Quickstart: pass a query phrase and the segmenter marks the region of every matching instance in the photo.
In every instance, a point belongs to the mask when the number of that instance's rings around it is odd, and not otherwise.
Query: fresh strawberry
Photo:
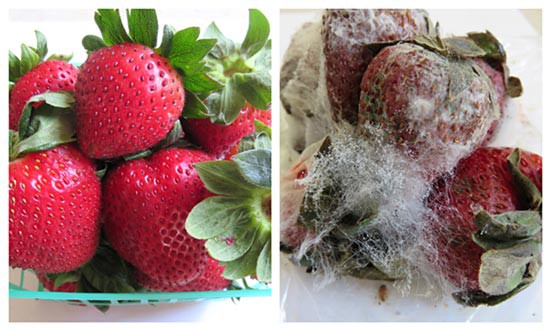
[[[10,199],[9,232],[9,263],[11,267],[29,268],[39,272],[57,273],[72,270],[87,262],[93,255],[99,240],[100,184],[95,174],[95,165],[74,146],[65,144],[45,151],[29,153],[9,163],[9,195]]]
[[[122,164],[108,173],[103,183],[103,213],[105,220],[104,230],[107,239],[123,258],[153,280],[183,285],[197,278],[203,270],[208,259],[203,241],[192,238],[185,230],[185,225],[188,214],[195,205],[210,195],[192,165],[196,163],[211,160],[211,156],[201,151],[171,148],[158,151],[149,158],[136,159]]]
[[[227,153],[238,144],[243,137],[254,132],[254,121],[258,120],[271,127],[271,110],[259,110],[248,104],[241,111],[236,120],[230,124],[226,125],[220,125],[213,123],[208,119],[189,119],[183,121],[183,128],[191,140],[202,147],[209,152],[219,158],[223,157]]]
[[[151,48],[133,43],[125,43],[99,49],[91,54],[82,66],[75,87],[76,111],[76,130],[80,147],[91,158],[112,158],[137,152],[151,147],[163,139],[172,128],[182,112],[184,101],[184,91],[182,83],[175,69]]]
[[[177,292],[200,291],[211,291],[222,290],[226,288],[231,284],[231,280],[225,279],[222,275],[225,267],[219,264],[217,260],[210,258],[209,257],[207,263],[202,273],[196,278],[189,283],[184,285],[173,285],[169,283],[165,283],[158,281],[152,279],[141,272],[137,271],[134,275],[137,282],[144,287],[152,291],[167,292]]]
[[[19,121],[25,105],[30,98],[35,95],[41,94],[47,91],[74,91],[74,87],[77,77],[78,69],[72,65],[64,61],[58,60],[48,60],[38,65],[28,72],[18,80],[13,87],[10,94],[9,109],[9,128],[13,130],[17,130]]]
[[[55,285],[55,281],[48,278],[46,274],[47,273],[36,273],[37,278],[46,290],[54,292],[77,292],[77,290],[78,280],[64,283],[61,285],[57,287]]]
[[[122,25],[122,20],[119,10],[111,9],[98,9],[95,14],[95,19],[103,38],[91,35],[85,36],[82,42],[90,55],[82,67],[75,87],[76,109],[76,128],[79,144],[84,153],[93,158],[109,159],[124,156],[132,156],[154,146],[168,135],[183,112],[187,118],[194,118],[205,105],[200,101],[213,91],[221,89],[221,84],[209,76],[203,59],[216,43],[216,39],[197,39],[200,33],[199,28],[193,27],[177,31],[169,26],[165,27],[161,44],[157,47],[158,22],[155,10],[149,9],[135,9],[127,11],[128,32]]]
[[[361,85],[361,96],[359,106],[359,131],[366,135],[374,134],[372,128],[380,128],[385,141],[403,148],[428,171],[438,174],[451,169],[458,159],[486,140],[490,128],[499,115],[499,108],[495,101],[495,93],[489,79],[472,60],[455,60],[412,43],[402,43],[392,46],[388,46],[381,50],[371,62],[364,75]]]
[[[9,56],[9,75],[10,87],[9,110],[9,129],[14,130],[18,130],[19,120],[23,111],[24,106],[31,97],[49,91],[53,92],[58,91],[66,91],[70,92],[74,91],[74,87],[78,73],[78,69],[67,62],[72,56],[56,55],[52,55],[46,59],[48,51],[47,42],[45,37],[40,31],[35,31],[37,42],[37,47],[31,47],[24,44],[21,45],[21,59],[10,51]],[[36,103],[35,108],[40,104]]]
[[[388,9],[333,9],[325,11],[322,18],[323,52],[325,59],[325,74],[327,94],[332,107],[333,117],[336,121],[343,119],[353,124],[357,123],[357,107],[359,99],[361,80],[364,72],[372,58],[372,53],[367,49],[368,44],[412,39],[420,34],[429,32],[429,19],[426,11],[406,9],[402,10]]]
[[[538,155],[524,151],[514,150],[507,148],[493,148],[483,147],[477,149],[468,157],[459,162],[452,177],[445,177],[438,181],[427,201],[427,205],[433,210],[436,217],[433,230],[435,236],[434,243],[438,253],[434,262],[450,282],[466,292],[478,292],[488,286],[483,276],[482,266],[486,251],[498,251],[501,246],[495,245],[488,248],[482,244],[488,237],[491,242],[500,242],[504,249],[510,249],[517,244],[526,242],[532,235],[515,236],[511,234],[527,222],[510,222],[509,232],[491,236],[491,227],[486,224],[481,227],[482,215],[494,217],[505,214],[511,220],[514,211],[532,209],[536,218],[540,219],[539,211],[541,199],[534,203],[530,195],[532,190],[536,195],[542,193],[542,158]],[[531,188],[527,189],[524,183],[517,183],[523,180],[529,182]],[[499,225],[504,226],[505,223],[503,219]],[[477,231],[476,237],[471,235]],[[523,178],[518,181],[518,176]]]
[[[213,69],[208,74],[225,84],[224,88],[209,95],[205,100],[207,109],[202,115],[202,119],[190,118],[184,113],[182,127],[192,141],[201,146],[216,157],[222,158],[246,135],[254,132],[254,120],[259,120],[267,125],[271,126],[271,78],[269,72],[271,65],[271,43],[268,39],[270,30],[269,23],[264,15],[257,10],[253,9],[248,12],[250,16],[247,34],[242,44],[237,44],[224,36],[213,22],[204,35],[218,38],[218,43],[209,53],[206,58],[207,66]]]

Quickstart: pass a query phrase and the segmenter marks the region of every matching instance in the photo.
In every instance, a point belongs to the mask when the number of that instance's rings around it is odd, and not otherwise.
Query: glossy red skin
[[[95,165],[73,145],[62,145],[46,151],[31,153],[10,163],[9,168],[9,210],[9,263],[11,267],[19,267],[47,273],[57,273],[74,270],[92,258],[98,243],[100,230],[100,220],[101,192],[99,179],[95,176]]]
[[[56,288],[55,286],[55,282],[50,280],[47,278],[45,273],[37,273],[36,275],[38,279],[45,289],[52,292],[76,292],[77,290],[77,286],[78,282],[68,282],[63,284]]]
[[[322,30],[323,42],[323,53],[325,57],[325,77],[328,97],[332,107],[333,119],[337,121],[343,119],[353,124],[357,124],[357,108],[359,100],[361,79],[373,55],[367,50],[367,45],[371,43],[413,39],[416,35],[428,32],[428,26],[425,19],[419,19],[428,17],[426,12],[414,9],[399,10],[391,9],[329,9],[323,16],[323,26]],[[384,29],[380,28],[380,23],[369,22],[366,18],[372,12],[372,19],[377,21],[376,17],[383,14],[393,17],[394,26],[388,26]]]
[[[89,157],[102,159],[113,158],[137,152],[153,146],[164,138],[173,127],[181,114],[184,104],[184,90],[183,85],[175,69],[171,67],[167,60],[154,52],[154,50],[142,45],[126,43],[103,48],[93,52],[82,66],[75,87],[75,95],[76,131],[80,147]]]
[[[119,254],[147,276],[157,281],[168,282],[184,285],[197,277],[204,269],[208,256],[204,246],[204,241],[192,238],[185,230],[186,217],[195,205],[211,195],[204,186],[193,166],[194,163],[213,160],[211,156],[202,151],[173,148],[159,151],[148,158],[137,159],[124,163],[110,172],[105,179],[103,184],[104,204],[104,232],[108,240]]]
[[[64,61],[58,60],[48,60],[38,65],[21,77],[15,84],[10,92],[9,111],[9,129],[14,130],[18,130],[18,123],[26,103],[32,96],[44,93],[48,91],[56,92],[59,91],[74,91],[78,73],[78,69],[72,65]]]
[[[443,179],[436,183],[427,204],[435,213],[439,222],[434,224],[435,238],[435,244],[439,254],[436,263],[442,270],[447,278],[455,285],[462,288],[475,290],[479,290],[478,276],[481,259],[481,255],[485,251],[471,239],[471,234],[477,229],[473,221],[476,211],[483,209],[491,214],[498,214],[511,211],[528,209],[528,205],[523,205],[519,191],[515,187],[505,159],[512,153],[513,149],[509,148],[493,148],[483,147],[477,149],[468,157],[463,159],[457,164],[455,176],[450,179]],[[521,155],[520,170],[534,182],[542,193],[542,157],[522,150]]]
[[[187,119],[182,121],[183,130],[192,141],[206,150],[218,158],[222,158],[245,136],[255,131],[254,120],[258,120],[271,127],[271,110],[259,110],[249,105],[242,109],[240,114],[234,122],[225,126],[212,123],[209,119]]]
[[[207,291],[214,291],[226,289],[231,284],[230,280],[226,279],[222,276],[225,266],[220,265],[218,261],[209,257],[205,268],[201,274],[191,282],[184,285],[175,285],[154,280],[140,272],[137,272],[133,275],[138,283],[152,291],[165,292],[184,292]]]

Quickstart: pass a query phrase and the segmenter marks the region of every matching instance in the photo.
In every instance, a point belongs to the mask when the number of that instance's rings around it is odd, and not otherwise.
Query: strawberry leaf
[[[270,238],[264,246],[260,254],[257,264],[256,274],[259,281],[268,282],[271,280],[271,240]]]
[[[269,230],[260,229],[256,236],[254,242],[247,252],[239,258],[228,262],[220,262],[220,264],[224,265],[225,269],[222,275],[227,279],[234,280],[251,275],[257,275],[258,263],[260,260],[260,255],[265,245],[271,238],[271,231]],[[261,260],[262,264],[266,261],[265,260]],[[271,274],[268,275],[269,279],[271,279]]]
[[[258,149],[267,149],[271,150],[271,128],[260,121],[255,119],[254,122],[255,132],[244,137],[241,140],[238,147],[238,152],[241,153],[249,150]]]
[[[213,21],[207,28],[204,34],[204,38],[210,38],[218,40],[215,45],[210,52],[209,55],[219,60],[221,60],[226,56],[235,52],[235,46],[234,42],[230,39],[226,38]]]
[[[211,49],[206,58],[207,66],[209,70],[208,75],[223,83],[222,89],[209,95],[205,102],[212,122],[221,125],[231,124],[237,117],[246,102],[259,109],[267,109],[271,99],[271,78],[269,72],[271,68],[271,43],[268,39],[270,31],[269,22],[261,12],[253,8],[249,12],[249,24],[247,34],[242,44],[240,45],[225,37],[213,22],[208,28],[204,36],[217,39],[217,44]]]
[[[63,61],[68,62],[73,58],[73,54],[72,53],[70,54],[52,54],[45,60],[59,60]]]
[[[171,47],[168,58],[172,66],[179,69],[185,88],[197,94],[201,94],[208,95],[211,91],[216,90],[221,88],[221,84],[207,75],[205,65],[203,59],[209,52],[216,43],[216,39],[198,39],[200,32],[199,27],[192,27],[176,32],[171,39]]]
[[[185,89],[205,97],[212,91],[221,89],[221,84],[217,81],[211,77],[207,75],[205,70],[200,70],[195,72],[188,75],[183,75],[182,79]]]
[[[244,255],[252,246],[256,237],[259,228],[255,226],[251,226],[250,223],[242,223],[241,226],[237,225],[232,226],[231,229],[216,239],[211,239],[206,242],[205,246],[210,255],[215,259],[224,262],[229,262],[237,259]]]
[[[485,56],[485,51],[481,48],[472,40],[466,37],[452,37],[448,38],[445,38],[444,41],[451,56],[455,56],[464,58],[481,57]]]
[[[26,45],[22,44],[21,47],[20,73],[20,76],[22,76],[33,68],[40,63],[40,58],[38,54],[32,49]]]
[[[268,40],[264,47],[261,51],[254,56],[255,66],[257,68],[263,68],[267,70],[271,70],[271,40]]]
[[[521,283],[529,262],[540,255],[542,243],[531,241],[506,249],[494,250],[490,250],[484,253],[481,258],[481,266],[479,272],[479,283],[481,290],[490,295],[503,295],[512,291]]]
[[[266,43],[268,39],[270,31],[270,27],[269,22],[265,16],[257,9],[249,9],[249,24],[247,34],[241,46],[241,51],[245,56],[249,58],[256,54]]]
[[[59,145],[76,141],[74,137],[75,132],[74,127],[74,113],[68,110],[52,107],[48,105],[42,105],[38,113],[33,116],[32,121],[36,123],[37,129],[33,134],[17,143],[15,147],[17,154],[28,153],[47,150]]]
[[[163,29],[163,35],[162,39],[161,44],[157,50],[158,53],[162,56],[168,58],[170,54],[171,51],[173,38],[175,33],[175,29],[171,26],[169,25],[165,25]]]
[[[37,41],[36,47],[31,47],[24,44],[21,45],[21,60],[15,54],[10,51],[9,54],[9,79],[10,83],[14,83],[21,77],[31,70],[36,66],[44,61],[48,52],[47,41],[45,37],[41,32],[36,30],[35,33]],[[57,59],[68,61],[72,56],[57,55]],[[48,59],[52,59],[53,54]]]
[[[11,82],[15,82],[21,75],[21,63],[18,57],[10,50],[9,53],[9,81]]]
[[[98,9],[95,14],[94,17],[96,24],[100,30],[104,41],[106,45],[112,45],[127,42],[132,42],[131,37],[127,33],[125,29],[118,9]]]
[[[249,275],[255,275],[256,271],[258,258],[264,245],[258,244],[254,244],[244,255],[237,259],[229,262],[219,262],[226,267],[222,275],[222,276],[228,279],[233,280],[243,278]]]
[[[137,159],[141,158],[145,158],[153,154],[153,152],[149,149],[144,149],[146,150],[142,150],[135,153],[122,156],[122,157],[126,162]]]
[[[128,22],[129,34],[133,41],[144,45],[151,48],[156,48],[158,32],[158,22],[156,12],[154,9],[131,9],[133,10],[126,10]]]
[[[93,258],[81,268],[82,274],[91,286],[100,292],[127,293],[131,293],[136,291],[132,285],[133,281],[125,261],[121,258],[111,246],[104,242],[104,244],[99,245]]]
[[[37,46],[35,51],[39,57],[40,61],[44,60],[48,52],[47,41],[44,35],[40,31],[36,30],[35,33],[37,41]]]
[[[508,96],[512,97],[513,98],[521,96],[523,91],[523,87],[520,79],[516,77],[512,76],[510,76],[506,81],[506,89]]]
[[[222,125],[227,125],[233,122],[238,116],[241,110],[245,105],[246,101],[238,89],[238,85],[235,78],[231,78],[227,82],[223,89],[219,92],[212,93],[206,100],[206,106],[208,107],[212,122]]]
[[[271,127],[270,127],[261,121],[257,120],[254,120],[255,131],[259,133],[266,133],[269,138],[271,139],[272,135],[272,131]]]
[[[536,211],[528,211],[516,211],[503,213],[495,215],[491,215],[485,211],[481,211],[476,214],[473,221],[477,228],[480,237],[486,237],[501,241],[522,239],[532,237],[537,234],[542,230],[542,220],[540,214]]]
[[[194,166],[198,173],[206,188],[213,193],[226,196],[241,197],[247,197],[251,196],[261,188],[247,182],[241,173],[238,165],[231,161],[212,161],[208,162],[203,162],[195,164]]]
[[[46,276],[49,280],[53,280],[54,282],[54,288],[58,288],[64,284],[74,282],[76,282],[80,280],[81,275],[79,271],[68,271],[70,272],[66,272],[57,274],[47,274]]]
[[[503,46],[491,32],[487,31],[483,33],[479,33],[473,32],[467,34],[467,37],[471,39],[479,48],[483,49],[484,53],[483,57],[501,62],[506,62],[506,54]]]
[[[526,175],[522,173],[519,167],[521,158],[520,149],[516,148],[512,153],[507,159],[508,167],[513,178],[516,186],[520,192],[520,196],[522,196],[525,200],[526,205],[532,210],[537,210],[541,209],[542,205],[542,195],[538,188]]]
[[[255,71],[257,72],[245,73],[236,73],[234,77],[237,87],[241,95],[245,97],[248,102],[254,107],[263,110],[268,109],[268,106],[271,102],[271,77],[268,71]]]
[[[264,187],[269,189],[271,186],[271,150],[265,149],[254,149],[237,154],[231,158],[238,166],[240,172],[247,182],[257,186]]]
[[[82,43],[83,46],[89,53],[107,46],[103,39],[97,36],[93,35],[88,35],[83,38]]]
[[[249,222],[247,206],[241,198],[220,196],[216,196],[207,199],[195,206],[188,216],[185,227],[189,234],[198,239],[208,239],[213,238],[226,232],[237,222]]]
[[[47,92],[42,94],[36,95],[30,98],[27,102],[24,108],[22,113],[18,124],[18,128],[20,140],[22,140],[27,136],[30,124],[31,115],[33,110],[33,104],[43,102],[57,108],[71,108],[75,101],[73,96],[66,92]]]
[[[200,119],[209,118],[206,107],[196,94],[186,89],[185,94],[185,103],[182,114],[182,117],[186,119]]]
[[[271,139],[267,135],[267,134],[262,132],[258,133],[255,132],[244,137],[241,140],[238,147],[238,152],[240,153],[251,150],[258,149],[271,149]]]
[[[201,30],[197,27],[191,27],[186,29],[176,32],[172,41],[172,47],[169,58],[171,64],[185,72],[192,71],[193,67],[197,65],[208,53],[216,43],[216,39],[198,39]]]

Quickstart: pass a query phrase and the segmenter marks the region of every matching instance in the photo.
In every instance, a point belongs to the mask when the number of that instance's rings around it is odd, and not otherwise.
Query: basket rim
[[[10,282],[9,293],[9,298],[28,299],[57,300],[102,300],[106,301],[117,300],[167,300],[190,299],[204,299],[227,298],[254,297],[271,296],[272,291],[270,287],[253,289],[231,290],[207,291],[179,292],[148,292],[126,293],[85,293],[38,291],[23,289],[16,285]]]

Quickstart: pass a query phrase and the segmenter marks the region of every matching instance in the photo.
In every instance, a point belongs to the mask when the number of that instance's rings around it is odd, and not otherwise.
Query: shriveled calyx
[[[542,174],[541,157],[518,149],[502,148],[479,148],[470,156],[458,164],[455,175],[450,178],[443,178],[437,183],[426,202],[436,215],[430,230],[433,239],[433,245],[437,247],[437,255],[431,257],[438,271],[446,277],[455,287],[453,296],[459,303],[470,306],[498,304],[521,291],[534,281],[541,263],[540,255],[542,244]]]
[[[518,204],[523,206],[519,210],[502,213],[491,213],[485,210],[478,211],[473,220],[477,229],[472,235],[472,239],[483,251],[478,276],[479,290],[467,290],[456,292],[453,296],[460,303],[471,306],[476,306],[481,304],[494,305],[506,300],[520,292],[534,282],[542,264],[542,201],[541,182],[533,178],[533,173],[524,174],[520,168],[526,168],[519,165],[522,160],[520,150],[516,148],[506,160],[507,165],[512,178],[513,185],[518,195]]]

